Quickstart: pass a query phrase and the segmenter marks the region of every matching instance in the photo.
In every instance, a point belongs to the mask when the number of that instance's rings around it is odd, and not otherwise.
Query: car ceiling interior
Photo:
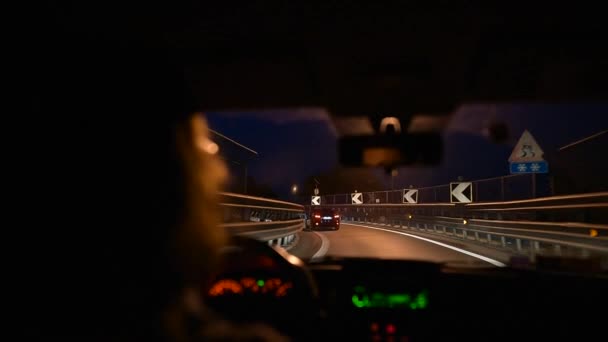
[[[520,7],[514,4],[490,5],[481,1],[421,1],[366,3],[355,3],[334,0],[315,5],[293,2],[248,3],[237,7],[200,1],[188,1],[172,4],[138,6],[129,4],[113,7],[107,4],[78,3],[60,6],[53,3],[42,5],[39,11],[28,10],[34,34],[49,42],[61,35],[74,38],[77,43],[99,38],[132,45],[178,48],[203,109],[211,111],[301,107],[324,107],[336,119],[346,116],[367,116],[377,130],[382,117],[398,117],[405,128],[415,115],[446,116],[463,103],[601,101],[608,98],[608,53],[604,48],[605,29],[599,13],[589,8],[580,11],[569,6],[541,2]]]

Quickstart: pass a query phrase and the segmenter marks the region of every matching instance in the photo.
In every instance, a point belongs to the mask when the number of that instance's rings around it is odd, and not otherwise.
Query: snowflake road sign
[[[510,166],[510,174],[533,173],[548,173],[548,163],[543,158],[544,153],[530,132],[526,130],[522,135],[512,152],[509,158]]]

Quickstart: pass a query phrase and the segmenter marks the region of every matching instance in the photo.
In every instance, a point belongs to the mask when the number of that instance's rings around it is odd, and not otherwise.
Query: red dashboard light
[[[232,294],[243,294],[244,290],[243,286],[238,282],[234,280],[230,279],[223,279],[216,282],[208,291],[208,295],[212,297],[217,297]]]
[[[293,284],[291,282],[287,282],[283,284],[276,290],[275,296],[278,297],[283,297],[287,295],[289,290],[292,288],[293,288]]]
[[[265,256],[260,256],[257,260],[260,266],[266,268],[271,268],[276,266],[275,263],[275,262],[272,258]]]
[[[372,323],[370,326],[371,333],[372,332],[378,332],[379,328],[379,327],[378,323]]]
[[[385,328],[387,334],[395,334],[396,330],[396,329],[395,325],[391,324],[387,324]]]

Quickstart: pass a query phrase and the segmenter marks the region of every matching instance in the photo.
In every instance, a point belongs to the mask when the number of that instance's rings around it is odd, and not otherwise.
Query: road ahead
[[[370,257],[386,259],[409,259],[442,262],[454,262],[472,264],[487,263],[481,260],[484,256],[469,252],[451,243],[450,247],[439,245],[443,242],[431,242],[422,237],[416,237],[388,231],[381,227],[364,227],[356,225],[343,223],[339,231],[327,231],[305,232],[301,241],[302,245],[289,252],[304,258],[328,256],[361,257]],[[314,251],[310,252],[310,246],[315,246]],[[321,241],[309,241],[316,239]],[[308,253],[304,250],[308,248]]]

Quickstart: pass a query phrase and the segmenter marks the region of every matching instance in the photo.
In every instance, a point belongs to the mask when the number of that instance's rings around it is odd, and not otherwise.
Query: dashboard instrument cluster
[[[298,258],[280,249],[265,243],[236,236],[232,240],[232,244],[223,250],[222,257],[221,271],[210,284],[201,289],[205,304],[211,309],[230,321],[249,323],[261,322],[274,327],[287,336],[300,336],[316,332],[307,330],[310,325],[318,324],[319,313],[318,291],[311,272],[306,269],[304,263]],[[314,340],[315,336],[309,335],[306,340]]]
[[[282,298],[288,296],[293,290],[294,286],[293,282],[276,277],[267,278],[243,276],[237,279],[225,278],[219,279],[215,281],[208,291],[207,296],[212,297],[231,296],[235,297],[254,296],[265,296],[277,298]]]

